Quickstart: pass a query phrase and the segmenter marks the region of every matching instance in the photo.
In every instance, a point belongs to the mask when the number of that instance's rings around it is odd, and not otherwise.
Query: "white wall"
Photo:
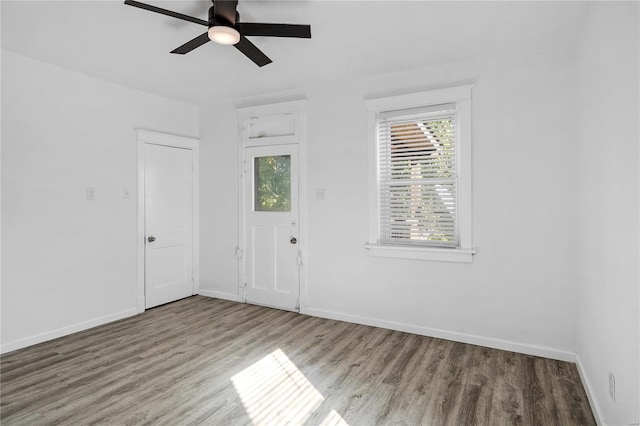
[[[572,360],[576,311],[575,215],[576,185],[572,127],[566,119],[573,106],[570,59],[564,53],[542,48],[530,54],[516,50],[482,63],[462,63],[347,81],[325,81],[303,88],[309,100],[308,125],[308,250],[305,261],[308,282],[309,312],[407,329]],[[473,91],[474,239],[478,252],[472,264],[373,258],[362,247],[368,237],[368,144],[364,99],[471,82],[476,83]],[[233,106],[228,105],[205,109],[201,112],[202,158],[201,289],[208,293],[237,294],[237,262],[233,254],[237,242],[238,140]],[[315,200],[315,188],[326,188],[325,200]],[[205,224],[206,216],[219,218],[219,222]]]
[[[135,127],[188,135],[198,134],[198,110],[194,106],[122,87],[40,62],[2,50],[2,352],[11,350],[117,318],[135,313],[137,284],[137,253],[136,249],[137,221],[137,149]],[[86,201],[86,187],[96,188],[96,201]],[[123,187],[130,190],[130,199],[123,199]]]
[[[575,153],[580,159],[579,213],[579,305],[576,349],[592,398],[592,405],[599,411],[603,421],[610,425],[625,425],[639,421],[639,301],[638,288],[640,279],[638,270],[639,242],[639,128],[639,11],[638,2],[621,3],[593,3],[576,63],[578,96],[577,144]],[[608,392],[608,371],[614,372],[616,380],[616,401],[611,401]]]
[[[237,119],[235,109],[220,107],[216,108],[200,108],[200,134],[207,133],[206,138],[201,138],[200,157],[200,294],[234,300],[238,300],[238,262],[236,258],[235,249],[238,243],[238,211],[239,183]]]

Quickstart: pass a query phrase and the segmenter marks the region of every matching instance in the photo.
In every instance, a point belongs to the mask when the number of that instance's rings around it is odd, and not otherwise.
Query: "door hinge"
[[[300,302],[299,297],[296,301],[295,309],[299,311],[300,309]]]
[[[241,287],[246,289],[248,282],[246,274],[243,274],[241,282]]]
[[[304,265],[303,264],[302,260],[302,256],[300,252],[298,252],[297,260],[297,264],[300,266]]]
[[[235,250],[236,258],[238,259],[242,259],[244,254],[242,249],[240,247],[236,247],[236,252]]]

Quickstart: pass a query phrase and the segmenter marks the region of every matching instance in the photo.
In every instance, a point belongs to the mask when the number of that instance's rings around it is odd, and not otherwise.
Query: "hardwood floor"
[[[146,424],[173,425],[202,424],[338,424],[361,425],[386,424],[417,425],[595,425],[589,405],[574,364],[371,327],[305,316],[278,310],[196,296],[144,312],[143,314],[1,356],[1,383],[0,420],[3,425],[70,424],[98,424],[121,425]]]

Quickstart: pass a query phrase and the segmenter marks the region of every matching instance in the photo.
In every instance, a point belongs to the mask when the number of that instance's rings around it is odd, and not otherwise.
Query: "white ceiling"
[[[503,55],[513,51],[556,49],[571,52],[577,44],[587,7],[585,2],[331,1],[258,1],[240,0],[238,8],[242,21],[312,24],[312,40],[254,37],[250,39],[274,61],[260,69],[233,47],[209,43],[184,56],[168,52],[205,31],[204,27],[125,5],[120,1],[1,1],[2,48],[89,75],[131,87],[198,104],[209,104],[222,99],[235,99],[265,93],[298,89],[320,80],[351,78]],[[167,1],[142,0],[147,3],[207,20],[209,1]]]

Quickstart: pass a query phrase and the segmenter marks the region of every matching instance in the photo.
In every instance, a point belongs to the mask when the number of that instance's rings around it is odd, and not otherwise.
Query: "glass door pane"
[[[291,155],[281,155],[279,156],[266,156],[254,158],[254,211],[279,212],[287,212],[291,210]]]

